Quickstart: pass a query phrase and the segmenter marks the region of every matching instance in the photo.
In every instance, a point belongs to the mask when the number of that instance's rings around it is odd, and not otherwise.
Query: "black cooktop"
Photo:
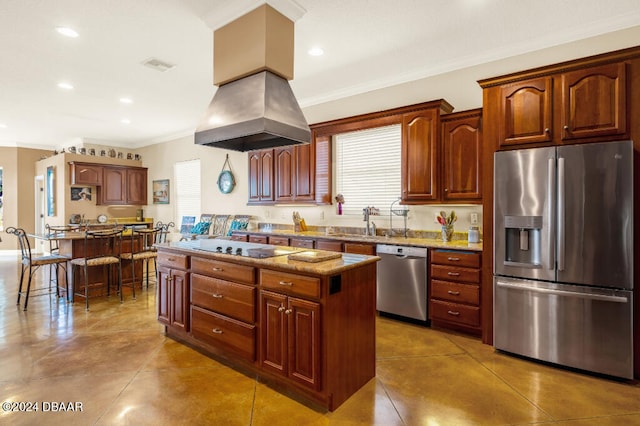
[[[276,246],[265,244],[244,242],[222,239],[204,239],[182,243],[192,249],[244,257],[259,258],[267,258],[288,255],[292,253],[300,252],[305,250],[292,247]]]

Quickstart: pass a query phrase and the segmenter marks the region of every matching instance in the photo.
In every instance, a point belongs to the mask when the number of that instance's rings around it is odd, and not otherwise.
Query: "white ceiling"
[[[193,133],[216,89],[212,84],[212,29],[234,17],[230,13],[250,10],[265,0],[0,0],[0,125],[0,145],[55,148],[83,141],[101,141],[110,145],[137,147]],[[303,14],[295,23],[295,76],[291,85],[309,123],[445,97],[458,110],[481,106],[481,92],[475,80],[541,65],[640,44],[640,2],[634,0],[358,0],[275,0],[267,2],[287,14],[286,8]],[[140,65],[151,56],[177,65],[164,74]],[[55,32],[56,26],[71,26],[81,35],[73,40]],[[305,52],[315,45],[324,48],[325,56],[311,57]],[[71,82],[75,88],[69,92],[56,87],[61,80]],[[118,101],[125,95],[135,101],[128,106]],[[124,117],[132,122],[127,125],[120,123]]]

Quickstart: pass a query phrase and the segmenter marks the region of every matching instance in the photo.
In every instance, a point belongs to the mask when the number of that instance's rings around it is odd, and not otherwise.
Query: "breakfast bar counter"
[[[158,319],[164,326],[168,336],[201,350],[215,358],[237,367],[241,371],[257,374],[274,387],[332,411],[375,376],[376,264],[379,257],[216,239],[158,244]]]

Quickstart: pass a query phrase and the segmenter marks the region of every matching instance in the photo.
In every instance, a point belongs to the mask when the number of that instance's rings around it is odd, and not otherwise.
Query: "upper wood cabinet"
[[[249,203],[266,203],[274,201],[274,190],[273,186],[274,166],[274,149],[268,149],[249,152]]]
[[[562,94],[561,123],[561,140],[569,140],[599,136],[617,135],[626,134],[626,64],[622,62],[565,73],[561,77]]]
[[[314,137],[312,143],[306,144],[254,151],[249,152],[249,204],[296,203],[304,203],[327,204],[331,202],[330,197],[331,184],[330,175],[331,156],[330,139]]]
[[[402,190],[402,202],[411,203],[437,200],[439,196],[437,179],[439,150],[438,144],[439,138],[439,110],[434,108],[423,110],[402,115],[402,158],[401,162]]]
[[[70,162],[69,164],[70,168],[70,184],[94,186],[99,186],[102,184],[103,170],[103,166],[98,164]]]
[[[550,77],[534,79],[507,85],[501,88],[501,104],[502,112],[499,125],[501,145],[513,145],[542,142],[550,142],[552,137],[552,81]]]
[[[506,148],[513,146],[533,144],[543,145],[597,141],[593,138],[612,137],[619,140],[627,135],[626,78],[626,63],[615,63],[550,74],[545,76],[505,83],[500,86],[499,105],[488,105],[489,108],[497,108],[499,112],[498,135],[499,146]]]
[[[98,195],[97,200],[98,204],[107,205],[142,205],[147,204],[147,168],[111,166],[103,166],[103,182],[102,186],[97,188]]]
[[[483,141],[482,134],[482,108],[458,113],[442,116],[442,180],[442,201],[461,202],[481,202],[482,196],[482,145]]]

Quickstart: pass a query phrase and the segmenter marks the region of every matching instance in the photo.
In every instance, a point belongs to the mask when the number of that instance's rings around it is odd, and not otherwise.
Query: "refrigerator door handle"
[[[557,247],[557,267],[558,271],[563,271],[565,266],[565,163],[564,158],[560,157],[558,159],[558,180],[557,213],[557,232],[558,238]]]
[[[628,303],[629,301],[627,297],[621,296],[613,296],[597,294],[580,293],[569,291],[526,286],[497,281],[495,286],[506,288],[536,293],[540,293],[561,296],[576,297],[593,300],[621,303]]]
[[[556,167],[555,162],[555,158],[549,158],[548,163],[548,170],[547,203],[548,209],[547,213],[548,221],[548,231],[547,235],[548,247],[548,269],[552,270],[555,269],[555,243],[554,245],[555,238],[554,209],[555,205],[554,188],[556,187],[555,176],[555,171]]]

